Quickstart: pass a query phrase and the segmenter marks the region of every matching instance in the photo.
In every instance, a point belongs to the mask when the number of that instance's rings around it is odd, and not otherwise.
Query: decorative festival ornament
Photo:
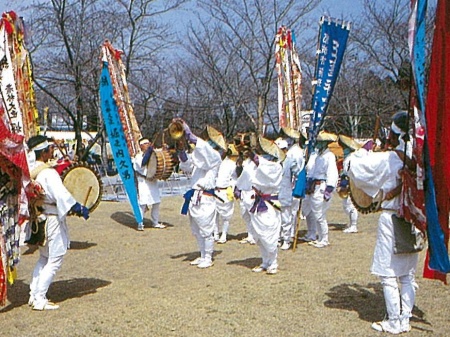
[[[111,147],[112,153],[117,169],[122,181],[132,208],[137,223],[141,223],[143,219],[138,202],[138,195],[132,161],[131,157],[137,153],[138,143],[138,139],[142,137],[135,128],[131,119],[135,117],[129,115],[131,105],[129,100],[125,101],[128,94],[125,78],[122,74],[122,69],[115,66],[123,66],[117,56],[118,54],[112,47],[110,43],[106,41],[102,48],[102,58],[103,66],[100,81],[100,102],[104,123]],[[111,66],[110,62],[114,62]]]
[[[302,91],[301,87],[302,75],[301,66],[298,54],[295,45],[296,41],[294,32],[282,25],[278,30],[275,40],[275,48],[276,68],[278,75],[278,100],[279,122],[279,128],[289,127],[295,130],[299,130],[301,121],[300,111],[301,113]]]

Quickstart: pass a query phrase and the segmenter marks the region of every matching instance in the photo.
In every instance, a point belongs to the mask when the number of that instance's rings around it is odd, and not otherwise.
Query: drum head
[[[101,199],[102,187],[101,179],[95,170],[87,164],[83,163],[74,163],[62,172],[62,176],[63,184],[76,200],[78,202],[88,208],[90,212],[94,211]]]
[[[383,194],[381,191],[373,198],[360,189],[355,186],[351,179],[349,179],[350,195],[352,202],[359,212],[366,214],[379,211],[383,198]]]
[[[150,159],[147,165],[147,173],[146,178],[151,180],[154,179],[156,174],[157,170],[158,163],[157,152],[154,151],[151,155]]]

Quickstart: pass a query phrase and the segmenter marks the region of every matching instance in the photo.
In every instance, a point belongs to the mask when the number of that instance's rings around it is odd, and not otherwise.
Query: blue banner
[[[348,23],[343,22],[339,22],[335,19],[322,17],[320,24],[321,24],[319,36],[314,82],[313,81],[314,88],[312,106],[313,114],[309,131],[309,137],[308,154],[310,154],[315,145],[317,135],[322,127],[327,110],[335,85],[340,69],[347,42],[350,27]]]
[[[411,57],[415,87],[417,92],[416,96],[419,102],[419,108],[421,112],[420,119],[421,124],[425,124],[425,101],[426,63],[426,17],[427,1],[417,1],[415,4],[416,8],[412,10],[413,28],[410,27],[410,33],[413,36],[408,38],[412,39],[412,48]]]
[[[107,62],[103,62],[103,67],[100,80],[100,97],[101,109],[113,156],[117,169],[125,188],[127,195],[132,207],[137,223],[141,223],[143,219],[138,202],[138,198],[134,172],[124,133],[117,106],[113,96],[113,90]]]

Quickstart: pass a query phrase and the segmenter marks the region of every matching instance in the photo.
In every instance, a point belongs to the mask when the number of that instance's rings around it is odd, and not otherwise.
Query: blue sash
[[[268,209],[266,202],[266,201],[270,203],[271,205],[277,209],[280,209],[271,201],[274,200],[278,200],[278,195],[264,194],[260,194],[256,193],[255,196],[255,201],[249,212],[253,213],[256,211],[259,213],[267,211]]]
[[[196,190],[194,189],[189,189],[183,196],[183,197],[185,200],[182,207],[181,212],[182,215],[187,215],[189,207],[189,204]],[[207,190],[203,190],[202,193],[209,195],[214,196],[214,189],[211,189]]]

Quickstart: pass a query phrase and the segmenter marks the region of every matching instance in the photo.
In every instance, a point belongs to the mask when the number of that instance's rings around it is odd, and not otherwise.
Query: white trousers
[[[30,286],[30,296],[34,297],[36,306],[46,301],[46,295],[50,285],[51,284],[56,273],[61,267],[64,255],[59,256],[55,257],[48,257],[41,254],[36,264],[32,276],[32,280]]]
[[[234,211],[234,200],[232,201],[226,202],[224,203],[220,201],[216,201],[216,209],[217,213],[216,218],[216,226],[214,230],[214,234],[219,234],[220,229],[222,233],[228,233],[230,221],[233,215]]]
[[[200,253],[200,256],[202,259],[211,261],[213,256],[214,246],[214,238],[212,235],[208,237],[203,237],[198,233],[193,235],[196,237],[196,238]]]
[[[253,190],[247,191],[243,190],[241,192],[240,209],[240,213],[246,225],[249,240],[254,240],[250,213],[249,211],[254,203],[254,199],[251,198],[255,195],[253,194],[255,194]]]
[[[144,217],[145,212],[151,208],[150,219],[153,226],[157,225],[159,223],[160,209],[160,203],[154,203],[156,204],[148,205],[140,205],[142,217]]]
[[[387,313],[390,320],[409,320],[412,315],[412,311],[414,306],[416,290],[418,287],[414,275],[406,275],[398,278],[401,286],[400,289],[396,277],[390,277],[380,276],[381,283],[383,287],[383,293],[384,295]]]
[[[252,226],[251,228],[251,232],[260,250],[262,259],[262,266],[267,269],[276,268],[278,267],[277,257],[278,255],[278,242],[281,225],[281,217],[278,210],[276,210],[269,204],[267,211],[260,213],[256,212],[254,213],[250,213]]]
[[[214,247],[214,238],[213,233],[216,223],[216,211],[215,200],[213,196],[203,195],[198,196],[200,192],[196,192],[190,202],[189,209],[189,215],[191,231],[197,241],[199,249],[201,254],[201,258],[211,260],[212,258]]]
[[[307,228],[307,232],[306,236],[311,239],[316,239],[316,235],[319,242],[324,242],[328,243],[328,224],[326,218],[326,213],[330,205],[331,200],[327,202],[324,199],[324,193],[326,186],[325,182],[323,182],[319,185],[316,185],[313,193],[306,196],[305,200],[304,215],[306,216]]]
[[[293,198],[292,207],[291,205],[292,216],[292,220],[291,233],[290,237],[293,238],[297,229],[297,226],[299,226],[299,219],[300,203],[301,200],[298,198]]]
[[[281,239],[285,242],[289,242],[291,241],[291,237],[293,237],[293,219],[292,206],[281,206]]]
[[[259,240],[257,240],[257,244],[260,250],[261,255],[262,259],[262,263],[261,266],[266,269],[277,269],[278,267],[277,257],[278,253],[278,247],[273,247],[269,248]]]
[[[344,199],[343,198],[342,203],[343,209],[345,213],[349,216],[349,220],[350,220],[349,226],[353,226],[355,227],[357,226],[358,212],[354,205],[353,204],[350,197],[348,197]]]

